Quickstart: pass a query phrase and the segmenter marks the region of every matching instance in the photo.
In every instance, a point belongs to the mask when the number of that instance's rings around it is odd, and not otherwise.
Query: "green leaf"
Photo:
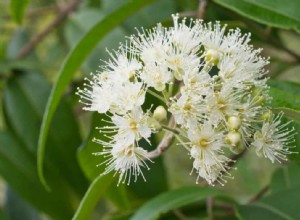
[[[24,14],[27,6],[28,6],[29,2],[29,0],[10,0],[10,6],[11,14],[14,20],[19,24],[21,24],[22,23]]]
[[[272,108],[277,111],[281,111],[285,112],[285,115],[300,122],[300,84],[295,83],[291,82],[283,81],[270,80],[268,84],[270,85],[270,94],[272,98],[271,105]]]
[[[239,14],[260,23],[280,28],[289,29],[300,30],[300,25],[299,14],[297,9],[300,7],[300,2],[297,0],[292,0],[287,4],[282,0],[277,0],[273,1],[265,0],[262,1],[258,0],[213,0],[217,3],[224,7],[234,11]]]
[[[270,189],[272,193],[288,189],[294,188],[298,186],[300,189],[300,167],[293,164],[288,165],[290,166],[286,166],[278,168],[274,173],[271,180]]]
[[[9,187],[7,187],[6,192],[6,197],[5,210],[7,214],[10,218],[12,220],[40,220],[40,218],[37,211],[27,203],[16,193]]]
[[[164,193],[158,196],[144,204],[133,216],[130,220],[141,220],[139,219],[148,220],[152,220],[157,219],[163,214],[174,209],[190,204],[199,202],[209,196],[219,196],[224,194],[216,189],[200,187],[194,187],[182,188]]]
[[[80,204],[77,210],[72,219],[73,220],[84,220],[89,219],[92,214],[95,207],[101,196],[103,196],[108,188],[112,181],[112,175],[99,175],[91,184],[88,189],[80,203]]]
[[[50,128],[49,137],[47,141],[47,146],[52,146],[47,149],[47,153],[45,159],[45,169],[53,190],[50,194],[45,189],[40,182],[36,170],[37,144],[39,132],[42,116],[50,90],[50,85],[42,75],[35,73],[15,73],[7,82],[4,92],[4,110],[7,127],[10,135],[1,135],[1,139],[3,147],[0,151],[5,159],[2,163],[0,172],[12,187],[29,202],[44,212],[59,219],[70,219],[77,203],[76,202],[84,193],[87,187],[87,182],[79,167],[76,157],[77,148],[81,142],[78,127],[72,112],[66,102],[62,101],[59,106]],[[17,143],[11,142],[9,138],[11,136]],[[6,169],[7,165],[10,168]]]
[[[1,175],[12,188],[24,199],[28,201],[38,209],[46,213],[56,219],[68,219],[72,216],[73,210],[71,203],[67,198],[71,195],[66,190],[66,185],[55,176],[51,174],[51,178],[56,178],[55,180],[57,184],[55,189],[51,192],[47,192],[41,184],[35,171],[35,155],[31,154],[26,148],[26,147],[18,142],[18,137],[11,133],[0,131],[0,171]]]
[[[124,184],[117,186],[117,180],[115,180],[108,189],[106,193],[107,198],[120,210],[127,210],[130,208],[130,204],[127,193],[127,188]]]
[[[300,219],[299,205],[300,201],[300,192],[299,187],[295,187],[295,188],[284,190],[273,194],[262,199],[261,200],[249,205],[239,206],[237,208],[238,215],[241,219],[250,220],[254,219],[275,220],[289,220]]]
[[[37,143],[42,116],[50,90],[50,85],[42,75],[35,73],[20,73],[8,80],[6,88],[4,92],[4,106],[8,122],[14,131],[22,141],[29,151],[35,156],[37,153]],[[82,195],[87,187],[87,183],[79,168],[78,163],[75,156],[77,149],[81,142],[78,126],[71,110],[65,102],[61,102],[55,116],[49,132],[49,138],[47,142],[47,146],[51,146],[47,152],[49,163],[53,164],[54,169],[60,170],[62,176],[78,195]]]
[[[63,94],[65,89],[71,80],[77,69],[78,69],[85,59],[97,44],[106,34],[112,30],[118,25],[123,22],[126,18],[134,13],[144,6],[155,1],[153,0],[134,0],[129,2],[109,15],[94,26],[78,43],[75,47],[69,54],[62,66],[57,80],[51,92],[44,115],[40,132],[39,140],[38,145],[38,158],[37,163],[38,173],[40,178],[43,185],[47,187],[47,184],[44,176],[43,169],[43,163],[46,144],[46,140],[48,133],[49,127],[53,116],[58,104]]]

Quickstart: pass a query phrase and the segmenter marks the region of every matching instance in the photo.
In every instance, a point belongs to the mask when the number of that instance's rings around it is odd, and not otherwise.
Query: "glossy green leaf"
[[[56,219],[70,219],[73,212],[70,201],[69,202],[67,197],[71,195],[66,191],[66,187],[65,183],[61,182],[57,176],[51,174],[51,178],[56,178],[56,188],[51,192],[47,192],[40,182],[35,169],[35,156],[27,150],[25,146],[18,142],[18,137],[11,133],[0,131],[0,174],[20,196],[32,204],[38,209],[46,213]]]
[[[172,210],[189,204],[196,203],[203,200],[209,196],[219,196],[224,194],[216,189],[210,188],[198,187],[194,187],[182,188],[164,193],[158,196],[144,204],[133,216],[130,220],[141,220],[139,219],[148,220],[152,220],[157,219],[163,214],[168,212]]]
[[[14,163],[13,167],[8,169],[9,173],[4,169],[0,172],[9,184],[21,195],[28,201],[50,215],[60,219],[67,219],[71,217],[76,205],[77,201],[83,195],[87,187],[87,182],[79,167],[76,157],[77,148],[81,142],[78,127],[70,108],[66,102],[62,101],[59,106],[50,129],[49,136],[47,143],[49,147],[45,159],[45,168],[47,176],[50,180],[50,184],[53,188],[52,193],[47,193],[39,180],[36,169],[37,143],[42,116],[50,90],[50,85],[42,75],[35,73],[15,73],[7,82],[4,92],[4,108],[6,123],[9,131],[13,133],[14,137],[19,143],[20,147],[13,147],[15,144],[8,142],[13,146],[2,149],[9,161]],[[14,183],[21,179],[24,185]],[[6,159],[1,166],[8,166]],[[4,134],[2,142],[8,139]],[[34,189],[33,192],[27,189]],[[60,205],[61,208],[55,207]],[[4,144],[5,147],[9,144]],[[54,204],[48,205],[53,202]]]
[[[295,83],[291,82],[283,81],[270,80],[269,82],[270,88],[270,94],[272,98],[271,105],[272,108],[277,111],[281,111],[285,112],[285,115],[300,122],[300,84]]]
[[[300,6],[300,2],[296,0],[289,1],[289,4],[284,3],[283,0],[270,1],[266,0],[262,1],[258,0],[213,0],[217,3],[224,7],[234,11],[239,14],[260,23],[280,28],[300,30],[299,14],[296,16],[297,10]]]
[[[43,163],[47,136],[51,121],[58,104],[63,94],[65,89],[71,80],[77,69],[78,69],[85,59],[103,37],[121,23],[129,16],[143,7],[155,1],[153,0],[134,0],[129,2],[109,15],[94,26],[78,43],[75,47],[69,54],[62,66],[57,80],[51,92],[44,115],[41,128],[38,145],[38,158],[37,163],[39,176],[43,184],[47,186],[43,171]]]
[[[80,204],[77,210],[72,219],[73,220],[84,220],[89,219],[92,214],[95,207],[100,198],[100,197],[104,195],[109,185],[111,184],[112,180],[112,175],[105,175],[103,176],[99,175],[91,184],[88,189],[80,203]]]
[[[249,205],[239,206],[237,208],[237,212],[240,219],[247,220],[259,219],[270,220],[294,220],[300,218],[299,206],[300,200],[300,192],[299,187],[295,187],[295,188],[284,190],[270,195],[256,202]]]
[[[298,8],[300,7],[300,2],[297,0],[289,0],[288,4],[287,5],[285,0],[271,0],[273,1],[265,0],[245,0],[245,1],[258,6],[275,12],[279,14],[287,17],[296,21],[300,22],[300,16]]]
[[[50,90],[50,85],[42,75],[35,73],[19,73],[8,81],[4,94],[4,103],[5,111],[7,116],[8,122],[27,148],[33,155],[37,155],[37,143],[42,116]],[[50,129],[49,138],[47,142],[47,145],[52,147],[47,151],[47,157],[50,163],[52,163],[56,170],[60,170],[63,179],[65,179],[78,195],[83,194],[87,185],[84,177],[80,171],[75,155],[76,155],[77,148],[81,142],[78,127],[70,108],[65,102],[61,102]]]
[[[11,14],[14,20],[19,24],[21,24],[22,23],[24,14],[27,6],[28,6],[29,2],[29,0],[10,0],[10,6]]]

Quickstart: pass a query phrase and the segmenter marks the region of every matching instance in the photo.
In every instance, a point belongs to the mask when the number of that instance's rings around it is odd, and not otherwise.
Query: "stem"
[[[207,211],[208,219],[213,219],[213,198],[210,196],[209,196],[206,201],[206,207]]]
[[[208,3],[208,0],[199,0],[199,4],[196,16],[197,16],[198,19],[203,19],[205,16]]]
[[[263,197],[263,194],[264,196],[266,192],[267,193],[269,189],[269,185],[268,185],[264,187],[251,199],[250,199],[249,203],[252,203],[258,200]]]
[[[64,21],[69,14],[76,9],[80,2],[80,0],[72,0],[68,5],[64,7],[54,20],[47,26],[46,25],[45,29],[38,33],[21,49],[17,55],[17,58],[22,58],[28,55],[34,49],[36,45],[42,41],[51,31],[63,21]]]
[[[179,131],[174,128],[172,128],[166,125],[162,125],[161,124],[162,128],[175,134],[179,134]]]
[[[151,159],[155,158],[159,156],[171,146],[174,140],[174,133],[169,131],[167,131],[164,136],[160,143],[159,144],[156,149],[148,153],[148,158]],[[172,116],[169,122],[168,127],[173,128],[175,125],[175,120]]]
[[[147,92],[153,96],[157,98],[165,103],[166,102],[164,98],[156,93],[148,89]]]

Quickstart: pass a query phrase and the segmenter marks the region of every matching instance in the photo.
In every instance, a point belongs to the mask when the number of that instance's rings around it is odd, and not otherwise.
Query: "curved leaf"
[[[223,195],[223,193],[215,189],[210,188],[206,188],[194,186],[195,187],[184,188],[164,193],[156,197],[143,205],[133,216],[130,220],[141,220],[139,219],[148,220],[152,220],[157,219],[161,214],[166,213],[171,210],[193,203],[198,202],[204,199],[209,196],[218,196]]]
[[[84,220],[89,219],[100,197],[105,194],[106,191],[112,181],[112,176],[111,174],[109,175],[104,175],[106,176],[99,175],[91,184],[80,203],[80,204],[77,210],[72,219],[73,220]]]
[[[51,121],[58,104],[62,96],[67,85],[68,85],[76,71],[78,69],[85,59],[97,44],[106,34],[112,30],[118,25],[123,22],[126,18],[144,6],[151,3],[156,0],[132,0],[114,12],[109,15],[104,19],[98,23],[81,39],[65,60],[62,66],[57,80],[51,92],[50,96],[48,100],[46,109],[44,113],[43,120],[41,127],[38,145],[38,154],[37,167],[39,176],[41,181],[45,187],[49,189],[46,182],[43,171],[43,162],[45,149],[45,145],[48,132]]]
[[[270,90],[270,94],[272,97],[271,105],[274,110],[281,111],[285,112],[286,116],[287,116],[300,122],[300,84],[284,81],[269,80]]]
[[[240,219],[250,220],[254,219],[275,220],[273,219],[280,220],[289,220],[300,219],[299,205],[300,201],[300,191],[298,186],[294,188],[280,191],[264,198],[259,201],[249,205],[241,206],[237,206],[237,211]]]
[[[260,23],[280,28],[289,29],[294,29],[299,31],[300,25],[299,16],[295,17],[295,12],[300,6],[299,1],[295,0],[292,1],[288,4],[280,2],[280,0],[272,1],[266,1],[260,2],[260,0],[213,0],[217,3],[224,7],[234,11],[239,14]],[[284,11],[282,8],[282,5],[285,5]]]

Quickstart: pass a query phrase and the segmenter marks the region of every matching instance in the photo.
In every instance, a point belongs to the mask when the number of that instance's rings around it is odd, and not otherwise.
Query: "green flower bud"
[[[236,116],[231,116],[229,117],[227,123],[228,121],[228,129],[231,130],[238,130],[240,127],[242,122],[240,118]]]
[[[165,120],[167,117],[167,112],[163,106],[159,106],[154,110],[153,117],[153,118],[160,122],[161,121]]]
[[[217,65],[219,63],[219,59],[220,59],[219,53],[218,51],[213,49],[210,49],[206,51],[205,57],[205,61],[210,64],[213,65]]]
[[[240,143],[242,138],[240,133],[235,131],[233,131],[229,132],[226,136],[226,142],[232,146],[236,146]]]

